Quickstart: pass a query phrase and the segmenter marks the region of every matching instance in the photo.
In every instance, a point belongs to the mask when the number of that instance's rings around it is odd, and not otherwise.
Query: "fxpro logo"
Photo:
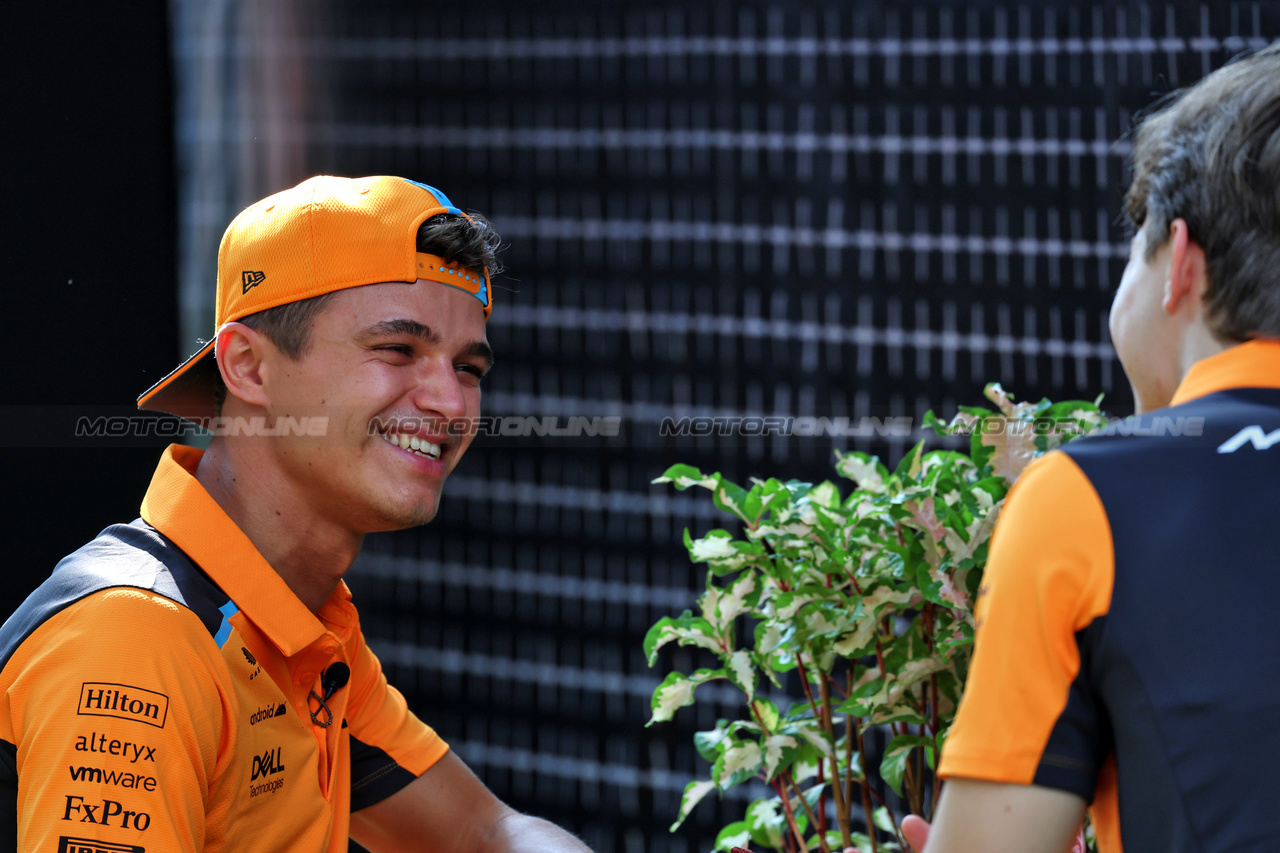
[[[61,836],[56,853],[145,853],[145,848],[141,846],[82,838]]]
[[[105,798],[99,804],[91,804],[82,797],[74,795],[65,795],[66,803],[63,820],[84,822],[107,826],[118,826],[125,829],[133,828],[139,831],[145,831],[150,827],[151,819],[149,813],[124,808],[122,803]]]
[[[83,715],[103,716],[136,721],[161,728],[165,725],[169,703],[168,697],[164,694],[125,684],[92,682],[83,683],[77,713]]]

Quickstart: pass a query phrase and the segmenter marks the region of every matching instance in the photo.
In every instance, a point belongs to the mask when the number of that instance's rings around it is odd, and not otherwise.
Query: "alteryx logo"
[[[1241,429],[1237,434],[1217,448],[1217,453],[1232,453],[1240,449],[1246,444],[1251,444],[1255,450],[1265,451],[1280,442],[1280,429],[1266,433],[1260,425],[1254,425]]]

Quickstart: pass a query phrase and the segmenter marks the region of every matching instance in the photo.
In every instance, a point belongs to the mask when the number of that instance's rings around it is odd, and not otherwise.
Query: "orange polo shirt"
[[[1280,598],[1280,342],[1255,340],[1193,364],[1174,396],[1172,407],[1127,420],[1045,456],[1028,467],[1009,494],[992,539],[978,603],[975,654],[957,717],[943,752],[940,775],[1057,788],[1090,801],[1101,851],[1280,850],[1280,812],[1270,801],[1280,777],[1274,756],[1280,752],[1280,678],[1274,677]]]
[[[52,577],[0,628],[0,848],[27,851],[236,851],[347,851],[349,812],[379,801],[408,784],[445,754],[448,745],[410,712],[402,695],[388,684],[377,659],[365,644],[348,588],[342,583],[316,616],[298,599],[193,476],[202,452],[175,444],[164,453],[143,503],[141,520],[111,527],[59,564]],[[342,666],[350,670],[345,683],[335,687]],[[333,686],[323,710],[318,698]]]

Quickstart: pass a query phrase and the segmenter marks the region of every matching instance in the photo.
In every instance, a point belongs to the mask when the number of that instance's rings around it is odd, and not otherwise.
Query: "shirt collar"
[[[1171,405],[1176,405],[1222,390],[1247,387],[1280,388],[1280,339],[1255,339],[1232,347],[1194,363],[1183,378],[1171,400]]]
[[[278,574],[194,476],[203,451],[182,445],[170,445],[162,456],[142,504],[140,515],[202,568],[260,630],[288,657],[296,654],[321,638],[330,628],[301,602]],[[341,637],[354,622],[354,609],[349,602],[352,595],[342,581],[321,610]]]

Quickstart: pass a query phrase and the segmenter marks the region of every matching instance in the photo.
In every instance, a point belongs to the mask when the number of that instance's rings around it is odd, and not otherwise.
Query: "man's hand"
[[[902,834],[914,853],[924,853],[925,847],[931,828],[929,823],[917,815],[907,815],[901,825]]]
[[[901,825],[902,834],[911,849],[915,853],[924,853],[925,846],[930,832],[930,823],[913,814],[905,817]],[[857,848],[846,848],[843,853],[857,853]],[[733,848],[735,853],[740,848]]]
[[[516,812],[494,796],[454,753],[450,752],[409,785],[382,801],[351,814],[350,837],[374,853],[585,853],[590,850],[570,833],[548,822]]]

